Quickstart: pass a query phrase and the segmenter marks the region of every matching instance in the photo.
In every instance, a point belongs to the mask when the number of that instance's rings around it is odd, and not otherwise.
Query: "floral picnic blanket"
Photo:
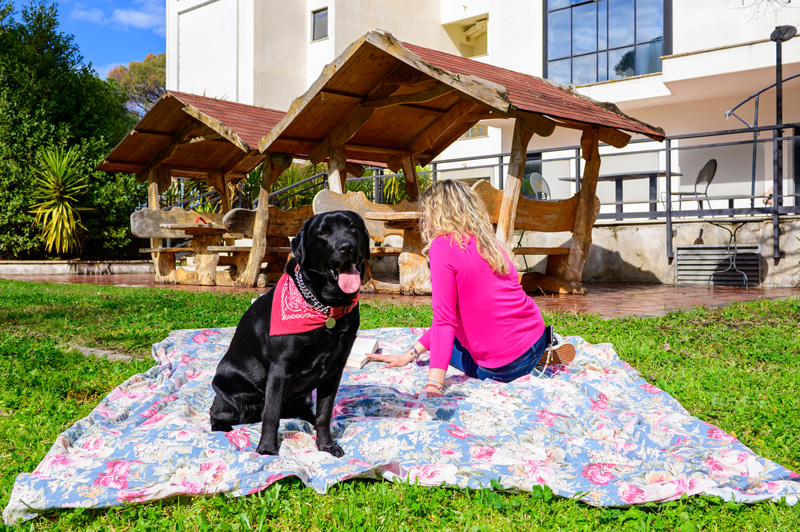
[[[217,364],[230,343],[234,328],[175,331],[152,349],[158,363],[146,373],[135,375],[114,390],[86,417],[60,435],[33,473],[18,475],[3,517],[6,524],[35,517],[38,512],[65,507],[107,507],[183,494],[227,493],[235,497],[254,493],[287,476],[296,476],[321,494],[338,482],[352,478],[377,478],[432,486],[487,487],[530,491],[534,486],[547,484],[559,497],[575,497],[591,505],[624,506],[703,493],[746,502],[785,498],[792,505],[800,495],[800,476],[772,461],[757,455],[724,431],[691,415],[670,395],[643,380],[636,371],[618,357],[610,344],[591,345],[578,337],[566,338],[577,347],[576,361],[568,367],[550,367],[543,376],[528,375],[509,384],[471,379],[450,368],[444,398],[413,399],[427,378],[426,362],[395,369],[373,361],[360,370],[346,368],[333,413],[332,434],[346,453],[341,459],[315,449],[313,426],[302,420],[281,420],[279,457],[255,454],[261,424],[243,425],[228,433],[210,432],[208,411],[214,395],[210,384]],[[425,331],[413,328],[362,329],[358,335],[378,339],[385,353],[401,352]]]

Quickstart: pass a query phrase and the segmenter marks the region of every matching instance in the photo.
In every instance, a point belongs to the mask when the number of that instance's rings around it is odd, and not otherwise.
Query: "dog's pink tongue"
[[[359,272],[353,264],[348,271],[340,271],[339,273],[338,284],[341,290],[346,293],[354,293],[360,289],[361,281]]]

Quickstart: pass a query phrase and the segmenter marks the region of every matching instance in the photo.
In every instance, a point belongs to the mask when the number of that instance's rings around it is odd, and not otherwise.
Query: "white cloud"
[[[166,8],[164,0],[132,0],[126,8],[113,9],[109,17],[102,9],[95,7],[89,7],[84,4],[76,4],[70,17],[78,19],[101,24],[119,25],[125,28],[151,30],[162,37],[166,35]]]
[[[91,22],[100,23],[102,24],[106,22],[106,18],[102,10],[95,8],[88,8],[83,4],[77,4],[70,15],[70,18],[80,20]]]

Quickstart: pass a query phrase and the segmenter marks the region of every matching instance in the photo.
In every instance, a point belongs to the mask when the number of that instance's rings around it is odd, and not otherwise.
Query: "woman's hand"
[[[406,365],[413,361],[416,357],[416,352],[410,349],[399,355],[392,355],[377,353],[367,353],[367,357],[373,360],[388,363],[386,367],[401,367]]]
[[[420,342],[416,342],[413,346],[400,355],[386,355],[379,353],[368,353],[367,357],[374,360],[388,363],[387,367],[401,367],[406,365],[415,360],[420,355],[426,352],[425,348]]]
[[[434,397],[436,398],[440,397],[444,397],[442,393],[439,389],[435,387],[430,385],[426,385],[414,395],[414,398],[418,398],[424,393],[426,398]]]

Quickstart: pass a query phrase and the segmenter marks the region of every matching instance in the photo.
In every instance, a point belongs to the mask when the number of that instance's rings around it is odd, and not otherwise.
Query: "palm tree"
[[[35,222],[42,230],[47,252],[68,253],[80,249],[82,237],[86,229],[82,224],[79,211],[89,209],[76,206],[79,202],[79,196],[83,195],[88,187],[86,176],[81,173],[78,152],[73,148],[66,150],[59,148],[45,149],[37,155],[34,169],[33,196],[36,203],[30,209],[36,215]]]

